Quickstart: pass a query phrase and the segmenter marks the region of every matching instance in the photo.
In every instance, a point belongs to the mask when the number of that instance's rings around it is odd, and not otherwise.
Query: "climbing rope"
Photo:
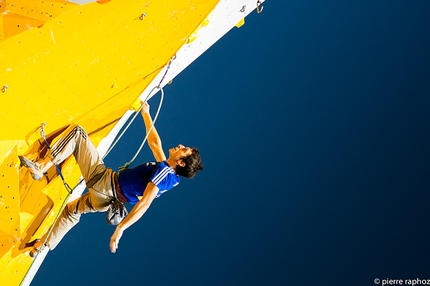
[[[127,125],[120,134],[117,138],[112,144],[111,146],[103,157],[104,160],[107,156],[112,150],[128,129],[138,115],[143,107],[145,102],[147,102],[148,99],[151,95],[154,90],[158,88],[159,89],[161,90],[161,99],[157,113],[157,117],[162,103],[162,99],[164,98],[164,93],[163,89],[158,86],[157,86],[155,87],[154,87],[143,101],[139,108],[135,113],[132,118]],[[155,121],[155,119],[153,123],[154,125]],[[151,128],[152,130],[152,125]]]
[[[55,165],[58,173],[62,180],[64,185],[68,191],[67,195],[63,201],[59,211],[56,216],[51,226],[47,232],[46,236],[42,242],[42,249],[38,250],[34,258],[33,263],[44,248],[47,241],[63,209],[69,198],[73,192],[84,180],[82,178],[73,189],[67,184],[61,171],[60,167],[56,163]],[[135,154],[133,158],[122,167],[120,167],[120,171],[127,168],[135,159],[140,152],[142,148],[147,140],[149,134],[153,128],[160,111],[164,97],[164,93],[163,89],[158,86],[151,91],[147,97],[144,102],[146,102],[147,99],[156,88],[160,88],[161,92],[160,102],[155,116],[153,122],[140,146],[138,150]],[[44,133],[44,127],[47,123],[42,123],[41,128],[41,134],[48,148],[51,149],[49,142],[48,142]],[[125,129],[108,151],[103,158],[105,158],[112,149],[116,144],[124,133],[127,130],[131,123],[129,123]],[[131,122],[133,121],[136,116],[140,112],[144,105],[142,103]],[[24,281],[27,275],[29,270],[28,270],[24,277],[22,281]]]
[[[53,228],[55,225],[64,207],[67,202],[73,191],[81,182],[81,181],[72,189],[68,190],[68,194],[67,195],[63,201],[61,206],[60,207],[59,211],[56,216],[53,223],[49,229],[46,236],[42,242],[42,246],[41,248],[37,250],[36,254],[33,258],[32,264],[27,270],[27,271],[22,279],[20,283],[21,286],[23,282],[24,282],[28,275],[39,254],[43,251],[44,247],[46,247],[45,244],[48,238],[52,232]]]
[[[160,112],[164,97],[164,92],[161,85],[170,67],[171,63],[175,58],[175,55],[169,62],[166,71],[163,76],[158,85],[151,90],[143,101],[140,107],[136,112],[132,119],[124,129],[120,135],[111,146],[103,157],[103,159],[106,157],[118,142],[123,135],[140,112],[144,105],[147,101],[155,89],[161,90],[160,102],[155,116],[153,120],[152,124],[149,129],[138,150],[130,161],[125,164],[124,166],[120,167],[120,171],[128,168],[131,163],[135,160],[147,140],[149,134],[153,128]],[[53,229],[59,217],[62,210],[67,202],[73,191],[75,189],[85,180],[81,179],[72,190],[69,186],[65,180],[60,168],[57,164],[54,164],[68,192],[68,194],[64,200],[60,208],[60,212],[58,212],[53,223],[49,229],[45,238],[42,244],[45,248],[45,244]],[[48,142],[44,133],[44,127],[47,123],[42,123],[41,128],[41,134],[48,148],[51,149],[49,142]],[[36,259],[42,250],[38,250],[34,258],[33,263]],[[28,273],[28,270],[27,272],[22,281],[24,281]]]
[[[174,55],[168,64],[166,70],[161,79],[158,85],[151,90],[146,97],[142,102],[141,106],[136,112],[133,117],[127,125],[122,132],[114,142],[103,157],[103,160],[115,146],[132,123],[140,112],[144,105],[150,97],[155,89],[161,90],[160,102],[156,114],[150,127],[147,133],[138,150],[135,154],[132,159],[123,166],[119,167],[119,171],[122,171],[128,168],[131,163],[133,162],[140,152],[142,148],[147,140],[149,134],[153,128],[160,112],[164,97],[164,92],[161,85],[165,78],[170,68],[172,61],[176,59],[176,55]]]
[[[146,142],[149,135],[154,126],[157,119],[162,106],[163,101],[164,97],[164,92],[162,88],[158,88],[161,90],[160,101],[157,111],[155,115],[152,123],[150,127],[146,133],[146,135],[137,151],[131,160],[124,165],[119,168],[119,172],[120,172],[128,168],[130,165],[136,158],[140,152]],[[138,112],[140,112],[143,107],[143,104],[142,104]]]

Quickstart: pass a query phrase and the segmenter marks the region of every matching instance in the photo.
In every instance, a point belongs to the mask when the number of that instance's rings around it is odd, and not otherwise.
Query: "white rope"
[[[160,104],[155,118],[157,117],[161,107],[162,101],[164,97],[164,93],[163,89],[157,86],[153,88],[143,101],[143,102],[140,107],[136,112],[132,118],[124,129],[118,137],[111,146],[103,157],[104,160],[106,157],[112,150],[118,142],[128,129],[135,119],[140,112],[143,107],[144,103],[147,102],[148,99],[151,95],[153,91],[157,88],[161,90],[162,91]],[[151,130],[155,122],[155,119],[151,128]]]
[[[147,139],[148,135],[152,129],[158,116],[162,103],[164,96],[164,92],[161,86],[161,82],[162,83],[170,68],[171,64],[174,59],[176,59],[176,55],[174,55],[171,59],[167,65],[167,68],[158,85],[151,90],[144,100],[142,104],[129,123],[125,128],[123,131],[111,146],[103,157],[103,159],[106,157],[115,146],[120,139],[127,130],[136,117],[140,112],[143,107],[144,103],[149,99],[153,91],[157,88],[162,91],[161,92],[161,97],[158,109],[155,117],[154,118],[153,122],[148,132],[139,149],[132,159],[122,167],[119,168],[122,170],[121,168],[126,169],[134,160],[136,158]]]
[[[144,100],[140,107],[135,114],[118,138],[114,142],[103,157],[103,160],[115,146],[132,123],[140,112],[146,102],[154,90],[157,88],[161,91],[161,95],[159,105],[156,114],[150,127],[147,133],[138,150],[135,154],[133,158],[123,166],[119,168],[120,171],[126,169],[136,158],[140,152],[142,148],[146,142],[149,134],[153,128],[160,112],[164,97],[164,92],[161,86],[161,84],[165,77],[170,67],[171,63],[176,57],[175,55],[169,62],[166,70],[159,84],[151,90]],[[69,201],[68,200],[74,189],[78,187],[83,181],[82,178],[71,191],[69,191],[67,195],[63,201],[59,211],[56,216],[53,223],[49,229],[45,238],[42,244],[41,249],[37,250],[36,254],[31,265],[24,276],[20,284],[21,285],[23,283],[36,259],[42,250],[45,246],[45,244],[53,229],[65,204]],[[42,132],[43,130],[43,124],[42,126]]]
[[[120,171],[127,169],[131,163],[135,160],[138,155],[146,142],[150,133],[154,126],[157,119],[162,106],[163,101],[164,97],[164,92],[162,88],[160,87],[156,87],[160,89],[161,91],[160,100],[157,111],[150,127],[146,133],[146,135],[140,146],[135,154],[132,159],[123,166],[120,167],[119,170]],[[139,113],[143,106],[143,105],[144,104],[142,104],[138,111]]]

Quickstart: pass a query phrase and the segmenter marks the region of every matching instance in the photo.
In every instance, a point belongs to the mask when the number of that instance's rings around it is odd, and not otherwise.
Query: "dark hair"
[[[198,171],[203,170],[203,164],[201,160],[201,157],[199,153],[199,149],[195,148],[192,148],[192,154],[188,156],[181,158],[181,159],[185,164],[185,166],[181,167],[180,165],[176,166],[175,171],[178,175],[183,176],[189,178],[193,178]]]

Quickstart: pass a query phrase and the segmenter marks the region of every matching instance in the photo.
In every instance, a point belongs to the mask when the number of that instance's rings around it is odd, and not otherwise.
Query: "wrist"
[[[116,230],[116,231],[121,232],[123,232],[125,229],[123,223],[122,225],[122,221],[121,223],[117,225]]]

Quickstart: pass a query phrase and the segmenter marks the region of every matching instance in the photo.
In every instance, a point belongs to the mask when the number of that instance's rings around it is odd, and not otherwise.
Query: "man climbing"
[[[47,170],[55,164],[59,164],[73,154],[80,168],[83,177],[87,185],[88,192],[66,205],[50,233],[45,234],[41,239],[37,240],[30,252],[30,256],[34,257],[44,246],[48,246],[50,250],[54,249],[68,231],[79,222],[81,214],[92,212],[105,212],[115,197],[123,203],[127,202],[135,205],[122,222],[118,224],[110,240],[110,249],[112,253],[116,252],[123,232],[141,218],[149,208],[153,200],[165,192],[179,184],[179,176],[193,178],[196,173],[204,168],[198,149],[186,147],[180,144],[176,147],[169,149],[169,156],[167,160],[163,150],[161,140],[153,124],[149,111],[149,105],[145,102],[141,112],[148,135],[148,144],[157,162],[151,162],[127,169],[119,173],[113,172],[110,168],[106,168],[102,159],[83,128],[77,125],[71,126],[60,139],[58,139],[41,162],[35,163],[20,155],[21,164],[29,169],[34,180],[41,180]]]

